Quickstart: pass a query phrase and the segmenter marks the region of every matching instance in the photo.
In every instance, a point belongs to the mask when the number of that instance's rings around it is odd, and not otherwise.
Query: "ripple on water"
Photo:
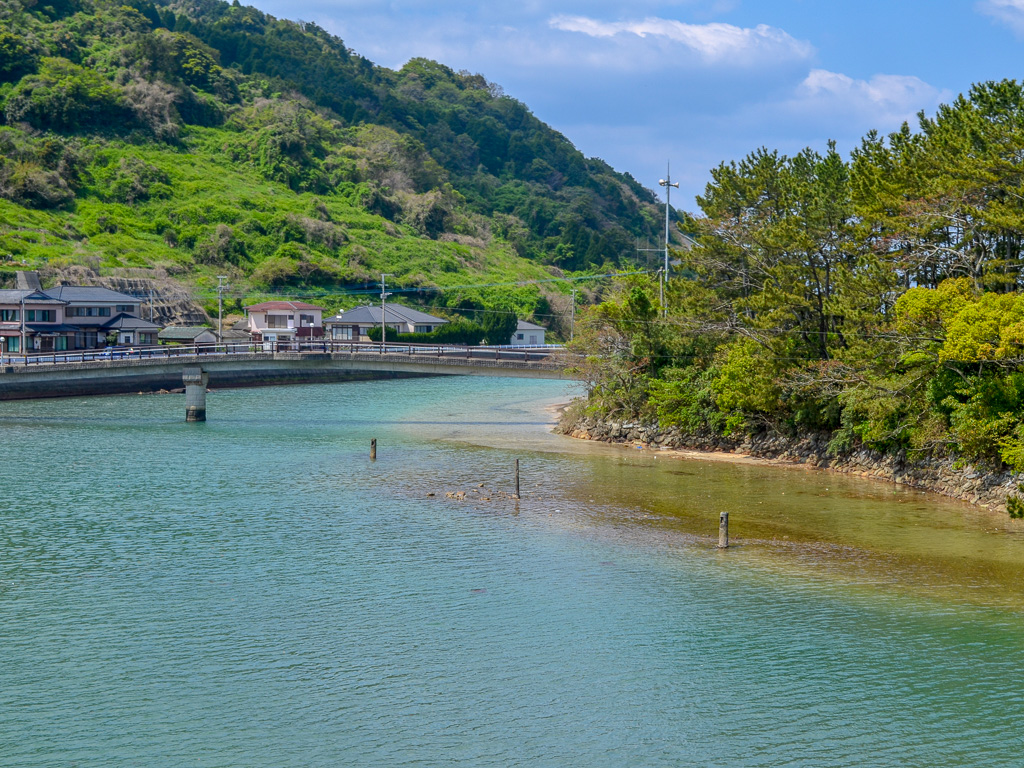
[[[179,424],[181,402],[172,398],[126,398],[5,404],[4,427],[9,449],[0,515],[0,765],[409,765],[710,766],[1017,765],[1018,673],[1024,658],[1019,612],[948,599],[949,585],[969,583],[972,569],[947,567],[947,561],[990,539],[971,519],[957,529],[952,508],[932,508],[941,524],[912,536],[900,526],[929,520],[927,508],[894,509],[893,498],[840,479],[691,463],[660,471],[649,456],[555,452],[534,403],[565,397],[558,383],[441,379],[213,393],[208,425]],[[1001,585],[1013,557],[1001,544],[980,560],[982,590]],[[738,548],[716,553],[711,539],[721,506],[733,509]],[[511,487],[511,459],[521,458],[524,498],[517,503],[496,494]],[[445,491],[480,487],[491,498],[443,499]],[[459,417],[457,441],[430,423]],[[367,460],[369,437],[379,440],[378,462]],[[493,423],[512,424],[495,437]]]

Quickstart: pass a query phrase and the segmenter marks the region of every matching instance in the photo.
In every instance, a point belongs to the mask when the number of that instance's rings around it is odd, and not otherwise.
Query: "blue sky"
[[[691,210],[717,163],[741,158],[762,145],[792,154],[807,146],[823,151],[832,138],[846,154],[870,128],[888,134],[922,110],[930,113],[979,81],[1020,77],[1024,50],[1024,0],[595,0],[522,0],[488,4],[450,0],[256,0],[255,6],[278,17],[316,22],[375,63],[396,69],[413,56],[431,57],[453,68],[481,73],[562,133],[588,156],[598,156],[655,190],[669,159],[681,192],[673,194],[673,205]]]

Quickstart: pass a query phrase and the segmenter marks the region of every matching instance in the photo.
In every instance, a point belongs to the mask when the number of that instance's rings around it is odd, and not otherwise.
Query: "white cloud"
[[[1008,26],[1019,35],[1024,36],[1024,0],[982,0],[975,6],[979,12],[992,17]]]
[[[806,113],[817,112],[834,116],[846,115],[865,125],[883,128],[895,127],[906,120],[912,120],[918,111],[932,109],[950,96],[948,91],[940,90],[915,76],[877,74],[867,80],[854,79],[844,74],[814,68],[799,86],[790,105],[798,111]]]
[[[553,17],[549,23],[552,28],[563,31],[574,32],[601,39],[648,38],[678,44],[694,53],[704,62],[710,64],[725,63],[742,66],[769,61],[787,61],[809,59],[816,51],[809,42],[797,40],[781,29],[762,24],[752,28],[744,28],[725,23],[689,24],[673,20],[651,17],[638,21],[608,22],[586,17],[561,15]]]

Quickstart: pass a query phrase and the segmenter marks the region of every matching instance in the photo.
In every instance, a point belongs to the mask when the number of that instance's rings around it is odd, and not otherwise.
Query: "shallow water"
[[[0,404],[0,424],[6,445],[0,509],[0,766],[176,765],[929,766],[1019,766],[1024,634],[1020,591],[1024,526],[994,514],[885,484],[801,470],[678,459],[549,435],[545,406],[569,399],[572,386],[557,382],[450,378],[223,391],[209,395],[209,423],[185,425],[183,396],[118,397]],[[714,545],[719,511],[730,510],[734,548],[720,553]],[[521,460],[523,500],[511,501],[513,459]],[[369,438],[378,438],[378,462],[368,461]],[[448,492],[466,491],[467,501],[445,499]]]

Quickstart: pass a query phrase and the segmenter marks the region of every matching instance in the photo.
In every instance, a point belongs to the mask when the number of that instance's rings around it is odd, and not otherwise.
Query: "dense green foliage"
[[[591,387],[591,407],[607,414],[650,419],[696,432],[751,433],[764,430],[831,433],[833,451],[862,446],[914,455],[944,454],[1024,472],[1024,279],[1021,247],[1024,236],[1024,86],[1013,81],[979,85],[912,131],[908,126],[885,139],[870,133],[847,161],[831,145],[823,155],[808,149],[792,158],[762,149],[740,161],[720,165],[699,201],[704,215],[690,223],[700,234],[698,246],[681,256],[686,272],[671,281],[665,317],[654,299],[656,288],[641,281],[620,286],[617,294],[585,315],[577,329],[578,347],[591,354],[584,368]]]
[[[213,0],[111,2],[107,0],[66,0],[42,7],[31,0],[0,0],[0,259],[9,268],[84,263],[103,268],[152,267],[208,287],[219,272],[248,293],[363,288],[381,272],[394,273],[398,287],[423,289],[540,279],[559,269],[586,270],[633,258],[635,238],[656,238],[659,217],[653,193],[598,160],[584,158],[568,141],[483,78],[417,58],[397,72],[377,67],[313,24],[281,21],[251,8]],[[438,302],[480,309],[508,300],[523,314],[543,307],[537,288],[506,298],[497,290],[467,290],[442,295]]]
[[[402,342],[416,344],[450,344],[474,346],[478,345],[484,340],[485,332],[482,326],[472,321],[463,319],[458,319],[440,326],[434,331],[429,333],[417,332],[396,334],[390,330],[388,337],[390,341]],[[368,336],[373,341],[380,341],[382,335],[380,327],[373,327],[368,329]]]

